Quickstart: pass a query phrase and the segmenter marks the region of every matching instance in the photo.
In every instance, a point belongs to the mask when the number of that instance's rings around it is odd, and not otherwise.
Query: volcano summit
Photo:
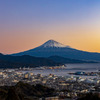
[[[63,47],[61,48],[66,47],[70,47],[65,45],[64,45],[54,40],[49,40],[42,45],[40,46],[43,47],[56,47],[60,48]]]

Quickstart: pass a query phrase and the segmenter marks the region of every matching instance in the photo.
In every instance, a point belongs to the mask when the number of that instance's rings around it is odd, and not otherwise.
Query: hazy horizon
[[[100,42],[100,0],[8,0],[0,0],[0,49],[0,53],[8,54],[15,53],[28,50],[36,47],[51,39],[55,40],[63,44],[71,46],[73,48],[85,51],[94,52],[99,52],[100,54],[100,46],[99,48]]]

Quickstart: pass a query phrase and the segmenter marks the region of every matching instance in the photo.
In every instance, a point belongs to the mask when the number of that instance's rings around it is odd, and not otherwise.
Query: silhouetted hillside
[[[6,86],[0,87],[0,100],[38,100],[35,98],[45,97],[49,96],[53,96],[55,91],[56,90],[43,86],[38,84],[35,86],[30,85],[26,83],[20,82],[16,85],[14,86],[4,87]]]
[[[97,63],[93,61],[87,61],[74,59],[67,58],[59,56],[51,56],[47,58],[50,58],[48,59],[55,61],[53,62],[65,63],[63,64],[72,63]]]
[[[60,63],[58,63],[51,60],[47,58],[37,57],[30,56],[26,55],[20,56],[13,56],[0,54],[0,68],[13,68],[26,67],[30,67],[45,66],[50,66],[63,65]]]

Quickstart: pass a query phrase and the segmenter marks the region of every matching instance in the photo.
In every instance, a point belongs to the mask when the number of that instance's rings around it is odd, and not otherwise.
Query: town
[[[92,93],[96,93],[100,92],[100,80],[99,76],[98,78],[85,78],[84,76],[84,78],[80,76],[75,76],[71,75],[67,76],[68,75],[64,76],[57,76],[53,74],[45,75],[45,76],[41,74],[35,74],[32,72],[30,72],[31,68],[30,68],[26,70],[24,69],[1,69],[0,72],[0,86],[13,86],[17,84],[17,83],[21,81],[21,82],[28,83],[32,85],[40,84],[44,86],[46,86],[50,88],[52,88],[56,90],[57,90],[56,95],[56,96],[70,98],[77,98],[79,94],[87,93],[94,92]]]

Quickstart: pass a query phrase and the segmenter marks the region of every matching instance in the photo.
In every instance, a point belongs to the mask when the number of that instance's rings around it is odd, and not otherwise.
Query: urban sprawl
[[[31,84],[32,85],[41,84],[41,85],[56,89],[57,91],[56,95],[59,96],[64,96],[70,98],[77,98],[78,94],[83,93],[98,92],[96,93],[100,92],[100,81],[99,74],[100,74],[99,72],[85,73],[79,72],[73,73],[69,73],[69,75],[63,76],[57,76],[53,74],[45,75],[39,74],[35,74],[31,71],[34,70],[39,70],[35,68],[21,68],[19,69],[0,69],[0,86],[13,86],[15,85],[20,81]],[[96,78],[92,78],[82,77],[80,76],[84,74],[85,75],[95,75],[99,76]],[[50,67],[49,69],[54,69]],[[46,69],[46,67],[43,69],[42,70]],[[78,77],[77,75],[78,73]]]

